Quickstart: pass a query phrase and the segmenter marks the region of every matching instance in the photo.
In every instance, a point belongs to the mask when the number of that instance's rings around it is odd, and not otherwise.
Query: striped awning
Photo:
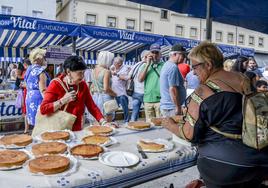
[[[11,57],[24,57],[25,51],[30,50],[36,47],[40,47],[44,48],[50,45],[58,45],[71,36],[80,36],[80,25],[42,19],[38,19],[29,17],[16,16],[12,15],[0,15],[0,57],[10,58]]]

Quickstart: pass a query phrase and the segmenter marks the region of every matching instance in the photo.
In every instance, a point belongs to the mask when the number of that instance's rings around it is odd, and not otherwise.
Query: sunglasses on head
[[[159,51],[153,51],[150,53],[155,54],[159,54]]]

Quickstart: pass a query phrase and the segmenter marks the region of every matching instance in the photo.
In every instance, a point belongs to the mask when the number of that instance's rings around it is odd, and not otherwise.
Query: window
[[[205,41],[206,37],[207,31],[205,28],[203,31],[203,38]]]
[[[191,27],[190,30],[190,37],[196,38],[197,36],[197,28],[195,28]]]
[[[116,27],[116,17],[108,17],[107,20],[107,26],[110,27]]]
[[[166,20],[168,19],[168,10],[161,9],[160,15],[161,13],[160,17],[161,15],[161,19]]]
[[[244,44],[244,35],[240,34],[239,33],[238,42],[240,44]]]
[[[12,9],[12,7],[4,6],[2,6],[1,9],[2,14],[11,15]]]
[[[222,40],[222,32],[220,31],[216,31],[216,41],[221,42]]]
[[[253,36],[249,36],[249,45],[254,45],[255,41],[254,37]]]
[[[151,32],[152,32],[152,26],[153,28],[152,23],[153,22],[147,21],[145,21],[144,24],[144,31]]]
[[[181,25],[176,25],[175,34],[179,36],[183,36],[184,32],[184,27]]]
[[[133,30],[135,29],[135,20],[133,19],[127,19],[126,22],[126,29]]]
[[[41,11],[33,10],[32,12],[32,16],[38,18],[42,18],[43,12]]]
[[[232,33],[228,33],[227,38],[227,42],[229,43],[233,43],[234,41],[234,34]]]
[[[258,43],[259,47],[263,47],[264,45],[264,38],[260,37],[259,38]]]
[[[96,15],[92,14],[86,14],[86,24],[89,25],[96,25]]]

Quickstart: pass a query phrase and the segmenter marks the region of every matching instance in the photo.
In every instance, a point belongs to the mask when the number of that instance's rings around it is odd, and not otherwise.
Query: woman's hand
[[[76,100],[76,95],[74,89],[73,91],[66,93],[60,100],[63,105],[67,104],[68,103]]]

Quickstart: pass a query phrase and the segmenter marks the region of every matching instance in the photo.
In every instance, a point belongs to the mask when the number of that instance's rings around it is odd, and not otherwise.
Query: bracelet
[[[105,125],[107,123],[108,122],[104,120],[104,121],[101,122],[101,126]]]

